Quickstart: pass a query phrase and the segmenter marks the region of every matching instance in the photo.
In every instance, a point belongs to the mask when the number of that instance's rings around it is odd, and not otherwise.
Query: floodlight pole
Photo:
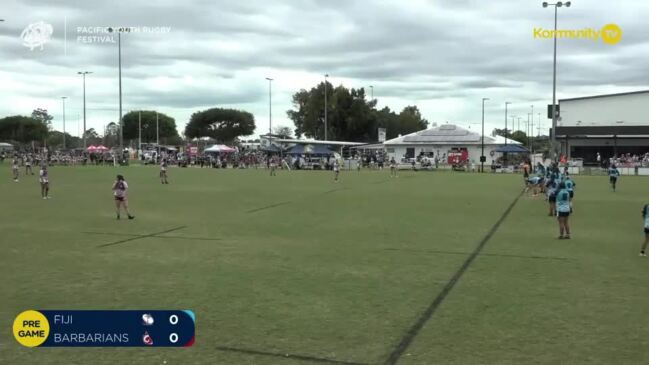
[[[274,79],[267,77],[266,76],[266,80],[268,80],[269,84],[269,138],[271,137],[272,133],[272,82]],[[272,142],[272,137],[271,140]]]
[[[118,58],[119,80],[119,118],[120,140],[120,162],[123,157],[123,134],[122,111],[122,79],[121,56],[121,29],[118,33]]]
[[[510,102],[505,102],[505,147],[507,147],[508,129],[507,131],[508,125],[507,127],[508,111],[508,105],[512,103]],[[503,162],[506,167],[507,164],[507,153],[506,151],[503,155]]]
[[[83,132],[82,136],[83,140],[83,148],[85,152],[86,146],[86,76],[87,74],[91,74],[92,72],[85,71],[81,72],[81,71],[77,73],[83,76]]]
[[[553,71],[553,90],[552,113],[551,145],[551,155],[552,159],[556,161],[557,158],[556,143],[557,113],[556,112],[556,76],[557,54],[557,35],[556,37],[557,30],[558,8],[563,6],[570,7],[571,3],[570,0],[564,4],[563,2],[559,2],[552,4],[545,2],[542,3],[543,7],[554,6],[554,34]]]
[[[156,137],[157,153],[158,159],[160,158],[160,154],[159,135],[159,118],[157,110],[156,113]]]
[[[142,141],[141,134],[141,111],[139,111],[138,114],[138,158],[139,158],[141,153],[142,153],[141,145]]]
[[[486,100],[489,100],[489,98],[482,98],[482,126],[481,147],[481,159],[480,157],[481,165],[481,173],[484,173],[484,162],[486,158],[484,155],[484,104]]]
[[[528,119],[526,125],[526,134],[528,145],[528,150],[530,147],[530,135],[529,137],[530,131],[529,133],[530,127],[530,113],[527,113],[528,117]]]
[[[327,104],[327,79],[329,75],[325,73],[324,94],[324,123],[325,127],[324,134],[324,141],[328,140],[327,130],[328,128],[328,122],[327,113],[328,109]]]
[[[531,105],[531,109],[530,118],[531,122],[530,135],[531,136],[533,137],[534,133],[534,120],[533,115],[534,111],[534,107],[535,106]],[[532,147],[533,149],[533,142],[530,142],[531,149]],[[532,151],[532,149],[530,150]]]
[[[67,149],[66,148],[66,138],[65,133],[66,133],[65,114],[65,99],[68,97],[63,96],[62,98],[61,96],[63,107],[63,150]]]

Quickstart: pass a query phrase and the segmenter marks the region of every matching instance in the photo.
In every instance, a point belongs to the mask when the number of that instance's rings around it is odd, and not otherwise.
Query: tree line
[[[303,89],[293,95],[293,109],[287,111],[287,115],[293,122],[295,126],[294,132],[297,137],[304,136],[323,140],[325,136],[325,88],[327,93],[327,102],[326,106],[327,114],[327,138],[331,140],[339,140],[359,142],[374,142],[378,140],[378,128],[385,128],[387,140],[427,128],[429,122],[424,119],[416,106],[406,106],[401,112],[397,113],[386,107],[376,110],[377,100],[366,100],[365,88],[349,89],[341,85],[334,88],[330,83],[322,82],[310,90]]]
[[[424,119],[416,106],[407,106],[398,113],[387,107],[376,110],[377,100],[366,100],[365,88],[347,88],[342,85],[336,87],[324,82],[308,90],[303,89],[295,93],[292,98],[293,108],[287,111],[287,115],[294,125],[294,129],[283,126],[276,127],[274,133],[287,138],[292,137],[293,132],[298,139],[302,136],[324,140],[325,88],[327,93],[327,136],[329,140],[339,140],[361,142],[374,142],[378,140],[378,128],[386,128],[387,139],[425,129],[428,125],[428,120]],[[232,143],[241,137],[253,134],[256,128],[254,116],[247,111],[227,108],[209,108],[192,114],[184,129],[184,139],[210,138],[223,143]],[[64,135],[61,131],[53,130],[51,122],[53,118],[46,109],[35,109],[30,116],[10,116],[0,119],[0,140],[23,144],[47,145],[51,148],[62,148]],[[175,119],[165,114],[152,110],[130,111],[123,116],[123,135],[124,143],[138,141],[140,137],[144,143],[154,143],[159,135],[161,144],[181,145],[184,140],[178,133]],[[90,128],[82,133],[87,145],[102,144],[111,147],[119,145],[119,125],[115,123],[108,123],[103,132]],[[66,148],[81,148],[83,139],[65,133]]]

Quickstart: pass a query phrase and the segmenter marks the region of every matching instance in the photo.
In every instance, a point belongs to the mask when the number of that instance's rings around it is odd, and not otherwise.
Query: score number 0
[[[175,325],[177,324],[179,320],[177,315],[174,314],[169,317],[169,321],[171,325]],[[178,337],[177,333],[171,333],[169,337],[170,342],[174,344],[177,343],[178,339]]]

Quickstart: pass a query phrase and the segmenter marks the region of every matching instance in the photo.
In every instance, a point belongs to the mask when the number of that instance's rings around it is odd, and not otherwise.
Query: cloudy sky
[[[211,107],[235,107],[254,113],[259,134],[268,130],[268,77],[273,77],[273,125],[293,126],[286,116],[293,92],[316,85],[328,72],[332,84],[367,88],[372,85],[379,105],[397,109],[416,104],[431,123],[453,122],[479,131],[481,116],[481,99],[486,96],[486,130],[504,125],[504,101],[512,102],[510,114],[522,117],[524,123],[533,104],[536,123],[540,111],[544,129],[550,126],[544,111],[552,96],[552,39],[534,39],[534,27],[553,28],[553,11],[535,0],[381,0],[184,0],[77,1],[73,0],[3,0],[0,14],[0,66],[0,116],[29,113],[36,108],[47,108],[55,117],[54,128],[62,130],[61,96],[67,96],[67,130],[76,136],[82,116],[82,80],[77,71],[92,71],[87,80],[87,126],[101,130],[103,125],[118,119],[118,49],[115,35],[96,31],[96,27],[138,26],[140,31],[122,35],[123,110],[155,109],[175,117],[180,132],[193,112]],[[648,89],[649,33],[645,21],[649,16],[649,2],[642,0],[606,2],[598,0],[574,0],[571,7],[559,9],[559,29],[599,29],[607,23],[617,23],[623,31],[622,41],[612,47],[599,40],[564,39],[559,41],[558,98]],[[52,35],[48,43],[31,49],[25,44],[34,38],[20,38],[27,26],[40,22],[51,25]]]

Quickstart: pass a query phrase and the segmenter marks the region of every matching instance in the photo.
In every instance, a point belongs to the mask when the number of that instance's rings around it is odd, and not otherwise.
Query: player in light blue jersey
[[[642,213],[642,215],[644,219],[644,227],[645,239],[643,244],[641,248],[640,256],[642,257],[646,257],[646,251],[647,247],[649,244],[649,204],[643,206]]]
[[[576,186],[576,183],[572,180],[570,176],[566,176],[566,178],[564,182],[567,189],[570,195],[571,200],[574,199],[574,190]]]
[[[570,239],[570,229],[568,220],[571,213],[570,196],[568,191],[566,188],[565,183],[561,182],[559,185],[558,191],[556,194],[556,208],[559,225],[560,234],[559,239]]]
[[[550,178],[546,184],[546,193],[549,204],[549,216],[556,216],[556,195],[558,187],[558,184],[556,179],[552,178]]]
[[[536,197],[538,195],[540,187],[543,183],[544,179],[540,176],[531,176],[529,179],[528,177],[526,191],[527,193],[531,187],[534,196]]]
[[[616,186],[617,180],[620,175],[620,173],[615,164],[612,164],[609,168],[608,170],[609,180],[614,192],[616,191]]]

